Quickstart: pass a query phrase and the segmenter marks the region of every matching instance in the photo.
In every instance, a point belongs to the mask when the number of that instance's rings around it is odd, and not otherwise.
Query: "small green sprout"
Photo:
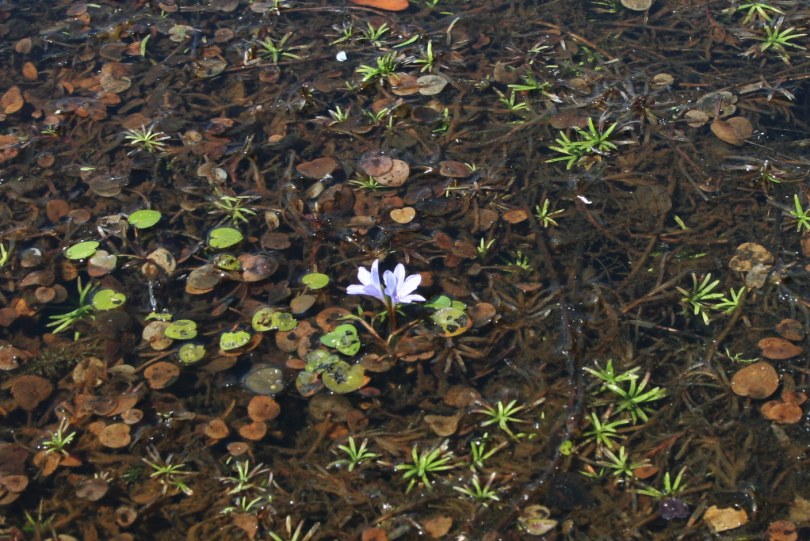
[[[367,449],[368,440],[364,439],[358,448],[356,444],[354,438],[350,436],[345,444],[338,445],[338,449],[342,451],[346,454],[347,458],[334,461],[329,464],[328,467],[346,467],[347,471],[352,472],[356,467],[364,462],[369,461],[380,456],[372,452]]]
[[[557,216],[564,213],[564,210],[550,210],[550,202],[547,198],[543,200],[542,206],[540,205],[535,206],[535,216],[542,227],[547,228],[550,226],[557,226],[559,225],[555,218]]]
[[[513,92],[507,97],[502,93],[496,90],[497,95],[498,94],[500,102],[505,105],[509,112],[514,113],[522,111],[528,111],[529,109],[528,104],[524,101],[518,103],[516,94]]]
[[[784,17],[781,17],[773,24],[763,26],[766,34],[765,38],[759,38],[762,42],[759,47],[760,51],[764,52],[770,49],[776,52],[777,56],[785,63],[789,63],[789,59],[786,48],[791,47],[802,50],[807,48],[792,41],[796,39],[807,36],[807,34],[799,34],[794,27],[790,27],[783,30],[781,27],[784,21]]]
[[[273,482],[273,475],[270,470],[260,463],[251,468],[249,460],[237,460],[233,462],[232,466],[235,471],[235,475],[227,476],[219,478],[219,481],[230,487],[226,495],[237,495],[248,492],[266,494]]]
[[[421,65],[420,72],[429,72],[433,70],[435,62],[435,57],[433,52],[432,41],[428,41],[426,48],[425,54],[423,57],[415,59],[413,63],[417,65]]]
[[[772,6],[765,2],[760,2],[748,2],[732,8],[734,14],[735,13],[744,11],[747,13],[741,23],[747,25],[755,19],[771,22],[771,14],[785,14],[779,8]]]
[[[66,432],[69,425],[69,421],[66,417],[62,417],[56,430],[46,439],[41,442],[41,446],[44,450],[45,454],[58,453],[62,454],[64,456],[68,456],[69,454],[65,449],[74,439],[76,435],[75,431],[68,434]]]
[[[77,287],[79,295],[78,307],[67,313],[49,316],[51,322],[44,325],[49,328],[53,328],[52,332],[56,334],[67,329],[86,316],[91,315],[94,310],[92,303],[88,300],[88,295],[93,287],[92,282],[88,283],[85,287],[82,286],[81,277],[77,278]],[[78,332],[76,337],[78,339]]]
[[[310,541],[317,532],[320,526],[320,523],[316,523],[305,533],[303,533],[304,520],[299,521],[294,531],[292,525],[292,518],[288,515],[285,521],[286,536],[282,537],[278,534],[274,532],[267,532],[273,541]]]
[[[615,122],[608,127],[604,131],[596,127],[592,118],[588,118],[587,130],[578,127],[574,127],[577,137],[576,141],[571,140],[564,132],[560,131],[559,136],[555,141],[556,146],[549,146],[550,149],[563,155],[547,160],[547,163],[560,162],[566,162],[566,169],[570,169],[586,156],[601,155],[606,155],[617,148],[616,144],[610,141],[610,137],[617,126]]]
[[[519,250],[514,253],[514,259],[506,263],[513,269],[506,269],[510,272],[531,272],[533,268],[526,255],[521,251]]]
[[[345,22],[339,26],[336,25],[332,27],[334,30],[338,31],[339,35],[338,39],[335,40],[330,43],[332,45],[348,41],[353,38],[354,34],[354,29],[353,24],[350,20],[349,22]]]
[[[627,419],[622,419],[607,423],[607,419],[603,420],[594,412],[590,411],[591,430],[583,433],[586,441],[593,440],[599,446],[610,449],[613,449],[614,444],[613,440],[621,437],[617,430],[621,426],[629,423]]]
[[[728,348],[724,348],[724,353],[727,358],[732,361],[739,363],[748,364],[756,362],[760,360],[760,357],[747,358],[742,356],[744,355],[740,352],[736,353],[732,353]]]
[[[477,254],[479,258],[483,259],[487,256],[490,250],[494,245],[496,243],[496,239],[491,239],[487,241],[482,237],[479,241],[479,243],[476,249]]]
[[[489,459],[497,453],[497,452],[509,444],[505,441],[503,441],[489,450],[487,447],[489,439],[489,434],[485,433],[481,438],[471,440],[470,443],[471,454],[470,461],[470,470],[483,470],[485,466],[485,461]]]
[[[350,184],[358,187],[358,188],[372,191],[376,191],[384,187],[379,183],[372,177],[369,177],[350,180],[347,182]]]
[[[624,446],[620,446],[617,454],[609,449],[604,449],[604,454],[608,460],[597,463],[612,472],[611,475],[622,478],[631,479],[635,478],[635,470],[645,465],[647,462],[632,462]]]
[[[389,107],[385,107],[376,112],[369,110],[362,109],[363,114],[366,115],[372,124],[378,124],[382,122],[392,111]]]
[[[395,471],[403,471],[403,480],[410,480],[406,490],[406,494],[410,492],[416,485],[420,483],[430,490],[432,485],[428,474],[449,470],[458,466],[452,463],[454,458],[451,452],[447,451],[448,442],[446,439],[442,444],[428,451],[419,452],[418,445],[414,445],[412,449],[412,462],[401,464],[395,466]]]
[[[795,210],[789,211],[790,216],[796,221],[797,227],[797,232],[802,232],[802,230],[810,231],[810,210],[805,210],[802,205],[798,194],[794,194],[793,198]]]
[[[638,494],[649,496],[655,499],[662,499],[676,496],[685,490],[688,485],[683,481],[683,477],[686,468],[683,467],[672,482],[669,470],[665,473],[663,481],[663,489],[661,490],[651,487],[638,488],[634,491]]]
[[[640,381],[633,379],[629,381],[627,388],[616,386],[609,389],[619,397],[617,412],[628,411],[634,425],[640,420],[646,423],[649,419],[648,415],[653,411],[647,404],[663,399],[666,395],[666,390],[659,387],[653,387],[648,390],[645,389],[650,377],[649,371]]]
[[[585,367],[584,370],[590,373],[603,382],[597,392],[609,391],[615,396],[617,400],[611,400],[610,403],[618,403],[616,414],[626,410],[634,424],[641,420],[645,422],[649,419],[648,415],[651,411],[648,404],[666,397],[666,390],[659,387],[654,387],[645,391],[651,374],[647,373],[639,383],[638,366],[617,375],[610,359],[604,369]]]
[[[143,126],[140,128],[136,128],[125,131],[124,139],[128,140],[130,146],[137,147],[132,152],[136,150],[143,150],[149,153],[161,152],[165,150],[167,145],[163,141],[170,139],[170,136],[161,131],[153,131],[152,127],[147,128]]]
[[[513,399],[506,405],[503,401],[499,401],[493,406],[486,404],[481,408],[471,410],[475,413],[479,413],[484,415],[488,418],[481,422],[480,426],[485,427],[497,424],[497,426],[514,440],[519,440],[527,435],[523,433],[514,434],[510,425],[515,424],[526,424],[530,421],[516,417],[522,411],[527,411],[542,403],[544,399],[541,398],[533,403],[518,405],[517,400]]]
[[[295,54],[291,51],[301,47],[287,47],[287,43],[292,35],[292,33],[287,33],[277,42],[275,42],[269,37],[263,40],[256,41],[261,48],[259,54],[270,59],[272,63],[277,64],[280,60],[287,59],[301,59],[300,55]]]
[[[144,458],[140,459],[154,470],[150,473],[150,478],[156,479],[162,487],[162,492],[164,495],[170,491],[178,491],[188,496],[193,495],[193,490],[185,484],[184,478],[188,477],[192,472],[183,470],[186,464],[182,463],[172,464],[174,454],[168,454],[165,460],[161,458],[159,453],[153,445],[146,449],[150,459]]]
[[[497,475],[497,472],[492,472],[487,479],[486,483],[482,484],[477,473],[473,473],[468,486],[454,486],[453,489],[467,496],[476,502],[486,506],[489,502],[500,501],[499,497],[496,490],[492,486]]]
[[[731,287],[729,291],[729,296],[722,296],[719,301],[712,306],[713,309],[727,315],[733,314],[744,301],[744,296],[747,288],[743,286],[736,291]]]
[[[11,254],[11,247],[7,248],[4,243],[0,242],[0,268],[4,267],[8,262],[10,258]]]
[[[362,31],[359,40],[367,41],[379,48],[382,46],[382,38],[386,33],[390,32],[390,29],[384,21],[379,27],[375,27],[369,22],[367,22],[367,29]]]
[[[693,273],[691,275],[693,284],[690,290],[678,287],[675,287],[682,296],[680,300],[685,314],[690,314],[694,316],[701,316],[704,324],[708,325],[710,321],[708,310],[713,306],[712,302],[723,298],[723,294],[714,290],[720,283],[719,279],[712,281],[712,275],[709,273],[699,279],[697,275]]]
[[[332,125],[336,124],[340,124],[346,122],[349,118],[349,111],[348,109],[344,111],[338,104],[334,110],[329,110],[328,112],[333,121]]]
[[[392,51],[375,59],[376,66],[362,65],[357,68],[356,72],[361,75],[363,83],[388,76],[392,74],[396,71],[398,64],[397,55],[397,51]]]
[[[256,210],[245,205],[256,198],[252,196],[243,195],[235,196],[227,195],[217,191],[213,203],[214,209],[209,214],[221,214],[227,217],[233,224],[244,223],[248,223],[251,217],[257,214]]]
[[[614,387],[618,387],[622,383],[634,380],[639,377],[637,373],[641,367],[635,367],[627,371],[616,374],[613,364],[612,359],[609,359],[604,369],[586,367],[583,369],[604,382],[598,391],[608,390]]]

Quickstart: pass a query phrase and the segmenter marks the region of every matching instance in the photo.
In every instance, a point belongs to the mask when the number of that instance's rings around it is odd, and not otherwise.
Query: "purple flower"
[[[376,260],[372,263],[370,271],[362,267],[358,267],[358,279],[361,284],[350,285],[347,289],[347,293],[353,295],[364,295],[373,297],[378,299],[385,303],[386,299],[385,293],[381,284],[378,270],[379,260]]]
[[[369,271],[361,266],[358,270],[358,279],[361,283],[350,285],[347,289],[347,293],[353,295],[365,295],[379,299],[389,307],[394,307],[400,304],[406,304],[425,301],[424,297],[414,293],[421,282],[421,275],[417,274],[406,276],[404,265],[398,264],[393,271],[385,271],[381,283],[378,268],[380,260],[374,260]]]
[[[413,294],[421,282],[421,275],[417,274],[410,275],[406,277],[404,265],[398,264],[393,272],[389,271],[385,271],[384,275],[385,289],[384,293],[390,298],[393,305],[406,304],[414,302],[424,302],[425,298],[420,295]]]

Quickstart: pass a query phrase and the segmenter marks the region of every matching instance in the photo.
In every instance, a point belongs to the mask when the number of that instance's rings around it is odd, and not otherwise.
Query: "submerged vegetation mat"
[[[810,539],[810,508],[807,333],[810,322],[810,129],[810,10],[805,2],[709,0],[468,1],[456,0],[103,0],[0,3],[0,534],[4,539],[163,540],[517,540]]]

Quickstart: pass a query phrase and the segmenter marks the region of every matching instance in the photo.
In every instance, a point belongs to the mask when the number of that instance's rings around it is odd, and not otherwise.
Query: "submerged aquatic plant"
[[[143,126],[140,128],[136,128],[125,131],[124,139],[129,141],[129,145],[145,151],[149,153],[161,152],[165,150],[167,145],[163,142],[171,137],[160,130],[153,131],[152,127],[147,127]]]

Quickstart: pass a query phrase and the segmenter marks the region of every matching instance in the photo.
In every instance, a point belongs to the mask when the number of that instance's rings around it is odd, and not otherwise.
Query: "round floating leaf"
[[[303,276],[301,280],[303,284],[307,286],[310,289],[315,290],[320,289],[324,287],[328,284],[330,280],[329,276],[321,273],[313,272],[314,273],[309,273]]]
[[[182,319],[171,322],[164,331],[165,336],[172,339],[183,340],[191,340],[197,336],[197,325],[195,321],[186,319]]]
[[[341,362],[338,356],[322,349],[318,349],[310,352],[306,357],[307,363],[305,367],[305,370],[314,374],[319,374],[331,369],[336,363]]]
[[[178,356],[181,362],[185,364],[193,364],[203,359],[206,352],[205,347],[200,344],[188,342],[183,344],[178,350]]]
[[[353,356],[359,351],[361,344],[355,327],[350,324],[343,324],[336,327],[334,330],[320,338],[321,343],[328,346],[333,347],[345,355]]]
[[[283,332],[288,332],[296,328],[298,322],[291,314],[284,312],[276,312],[273,308],[265,306],[256,311],[252,317],[251,324],[253,329],[260,332],[265,332],[273,330],[279,330]]]
[[[472,321],[464,311],[458,308],[452,306],[450,307],[442,308],[438,310],[431,315],[433,322],[441,328],[443,332],[442,335],[446,337],[452,337],[463,333],[471,327]]]
[[[302,371],[297,374],[295,384],[297,389],[303,397],[309,397],[314,395],[321,389],[323,388],[323,384],[317,376],[317,375],[307,371]]]
[[[130,214],[128,218],[128,223],[138,229],[144,229],[149,228],[158,223],[162,216],[159,211],[147,209],[141,209]]]
[[[253,315],[251,321],[251,325],[253,329],[259,332],[265,332],[276,329],[276,328],[273,322],[273,316],[275,313],[275,309],[265,306],[256,311]]]
[[[232,351],[240,348],[248,344],[251,339],[251,335],[248,331],[241,330],[230,332],[225,332],[220,335],[219,346],[224,351]]]
[[[243,384],[247,389],[256,394],[263,395],[275,395],[279,393],[284,389],[283,376],[282,370],[276,367],[264,364],[260,364],[251,369],[243,379]]]
[[[322,374],[321,379],[325,386],[331,391],[342,394],[354,391],[362,387],[365,383],[364,370],[360,364],[350,365],[344,361],[339,361],[330,369]]]
[[[296,328],[298,322],[290,313],[284,312],[277,312],[272,315],[273,323],[274,327],[280,331],[285,332],[289,332]]]
[[[94,293],[92,299],[92,306],[97,310],[109,310],[117,308],[123,305],[126,300],[126,295],[111,289],[103,289]]]
[[[234,246],[243,240],[243,234],[238,230],[231,227],[219,227],[212,230],[209,234],[208,243],[209,247],[216,249],[225,249]]]
[[[237,257],[230,254],[219,254],[215,256],[213,261],[214,265],[220,269],[227,271],[237,271],[241,270],[242,266],[241,261]]]
[[[99,247],[100,243],[96,241],[83,241],[85,242],[80,242],[71,246],[66,250],[65,255],[69,260],[79,260],[87,258],[93,255]]]

